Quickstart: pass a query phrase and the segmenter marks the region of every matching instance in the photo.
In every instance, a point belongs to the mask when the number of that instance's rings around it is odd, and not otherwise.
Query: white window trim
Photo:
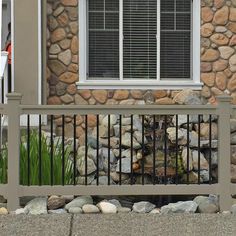
[[[87,66],[88,62],[87,53],[87,24],[88,26],[87,17],[87,0],[80,0],[79,3],[79,82],[76,83],[78,89],[146,89],[179,89],[190,88],[196,90],[201,90],[203,85],[203,84],[200,80],[200,44],[201,10],[201,1],[197,0],[193,0],[193,12],[192,16],[193,20],[192,26],[193,38],[192,43],[194,46],[192,49],[193,58],[192,56],[192,80],[182,80],[178,79],[174,80],[160,80],[160,70],[159,68],[160,54],[161,53],[157,53],[157,79],[153,80],[123,80],[123,63],[120,59],[120,80],[92,80],[87,79]],[[157,30],[158,38],[160,31],[160,21],[158,18]],[[124,1],[120,0],[120,19],[122,15],[121,11],[123,7],[122,2]],[[122,46],[123,43],[123,36],[121,33],[119,39]],[[157,8],[160,12],[160,2],[161,1],[157,0]],[[124,57],[123,56],[123,52],[124,51],[120,50],[120,58]],[[120,31],[123,28],[122,21],[120,21]],[[160,51],[160,44],[157,44],[157,48],[158,52]]]

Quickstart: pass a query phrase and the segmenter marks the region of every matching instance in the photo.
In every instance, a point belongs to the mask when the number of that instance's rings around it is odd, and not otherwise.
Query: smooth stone
[[[195,204],[198,204],[198,211],[201,213],[217,213],[219,210],[218,200],[212,195],[208,196],[210,197],[203,196],[199,196],[195,197],[193,201],[197,203]]]
[[[142,213],[148,213],[154,209],[157,206],[149,202],[145,201],[141,201],[141,202],[134,203],[133,208],[133,212]]]
[[[122,158],[121,163],[121,172],[124,173],[131,173],[131,158]],[[120,172],[120,160],[118,160],[116,170],[116,172]]]
[[[0,215],[7,215],[8,213],[7,209],[3,207],[1,208],[0,209]]]
[[[28,214],[28,209],[22,208],[20,208],[16,210],[15,213],[17,215],[24,214]]]
[[[116,199],[110,199],[112,200],[108,200],[108,202],[114,205],[118,208],[121,208],[122,207],[120,202]]]
[[[200,170],[207,170],[209,169],[209,165],[203,154],[200,151]],[[197,171],[198,169],[198,151],[194,150],[192,151],[193,165],[193,169]]]
[[[161,208],[161,214],[176,213],[195,213],[197,209],[198,205],[193,201],[180,201],[176,203],[171,203],[162,207]]]
[[[35,215],[46,214],[47,214],[47,198],[45,197],[41,197],[39,198],[35,198],[26,204],[28,205],[25,206],[25,210],[28,210],[29,214]]]
[[[69,208],[68,212],[72,214],[82,214],[83,212],[81,208],[79,207],[73,207]]]
[[[200,182],[206,183],[204,182],[209,182],[209,171],[207,170],[200,170],[200,176],[202,181]]]
[[[107,202],[103,201],[97,204],[97,205],[101,212],[105,214],[112,214],[117,213],[117,208],[114,204]]]
[[[89,204],[93,204],[93,200],[91,196],[80,196],[76,198],[69,203],[65,206],[65,209],[68,210],[73,207],[73,208],[76,207],[82,208],[84,206],[82,205]]]
[[[100,211],[98,207],[94,205],[90,204],[87,204],[82,207],[83,212],[88,214],[95,213],[99,213]]]

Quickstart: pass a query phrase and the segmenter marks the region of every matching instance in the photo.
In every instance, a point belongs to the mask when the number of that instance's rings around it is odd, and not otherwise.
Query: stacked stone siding
[[[181,91],[159,90],[86,90],[77,89],[76,84],[78,80],[79,69],[78,30],[78,0],[47,0],[47,50],[48,54],[47,69],[48,94],[47,103],[57,105],[78,104],[88,105],[101,104],[196,104],[215,103],[215,97],[223,93],[232,95],[233,100],[233,104],[236,104],[236,5],[236,0],[201,0],[201,80],[204,84],[201,90],[194,92],[190,90]],[[84,117],[76,116],[76,135],[81,146],[84,142]],[[232,174],[236,179],[236,166],[235,157],[236,143],[235,138],[236,132],[232,130],[232,138],[231,142],[232,146]],[[69,137],[73,132],[73,117],[65,116],[65,136]],[[88,127],[92,130],[96,125],[96,116],[92,115],[88,115]],[[62,118],[59,115],[55,120],[57,127],[57,134],[61,133]],[[208,123],[202,125],[208,126]],[[232,120],[233,124],[236,121]]]
[[[159,90],[155,91],[127,90],[77,90],[75,83],[78,81],[78,53],[78,0],[48,0],[47,5],[47,37],[48,65],[47,70],[48,92],[48,104],[123,104],[144,103],[171,104],[175,103],[174,97],[178,91]],[[201,96],[205,98],[211,103],[215,103],[215,96],[224,93],[230,94],[233,98],[233,103],[236,104],[236,56],[235,52],[236,44],[236,0],[202,0],[201,25],[201,81],[205,84],[200,92]]]

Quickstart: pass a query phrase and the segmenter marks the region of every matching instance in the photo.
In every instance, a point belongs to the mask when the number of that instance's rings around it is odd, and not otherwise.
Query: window
[[[180,86],[180,81],[184,82],[183,86],[193,84],[200,86],[200,1],[196,0],[91,0],[80,0],[79,8],[80,22],[80,80],[79,84],[91,84],[97,85],[101,84],[106,85],[144,85],[148,86],[159,85],[176,85]]]

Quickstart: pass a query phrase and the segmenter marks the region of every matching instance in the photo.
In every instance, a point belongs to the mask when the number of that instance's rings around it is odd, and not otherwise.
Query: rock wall
[[[47,16],[48,18],[47,31],[48,65],[47,70],[48,92],[48,104],[122,104],[127,103],[132,104],[137,102],[140,103],[174,104],[174,97],[178,91],[159,90],[157,91],[125,90],[77,90],[75,83],[78,79],[78,0],[47,0]],[[236,39],[236,0],[227,1],[225,0],[201,0],[202,9],[201,24],[201,79],[204,84],[200,94],[211,103],[215,103],[215,96],[224,93],[230,94],[233,98],[233,103],[236,104],[236,57],[235,53]]]
[[[48,104],[85,104],[155,104],[197,104],[216,103],[215,96],[223,93],[230,94],[233,99],[232,103],[236,105],[236,56],[235,52],[236,48],[236,0],[201,0],[201,80],[204,84],[202,90],[194,92],[189,90],[183,91],[158,90],[154,91],[134,90],[77,90],[75,82],[78,81],[78,52],[78,0],[47,0],[47,50],[48,54],[47,73],[47,98]],[[84,117],[76,116],[76,123],[77,126],[76,135],[80,140],[84,141]],[[73,117],[67,116],[65,119],[65,136],[71,136],[73,129]],[[88,126],[92,129],[96,124],[96,117],[92,115],[88,115]],[[56,117],[58,135],[61,131],[62,117]],[[235,156],[232,154],[232,172],[236,177],[236,167]],[[236,144],[233,140],[231,144]]]

